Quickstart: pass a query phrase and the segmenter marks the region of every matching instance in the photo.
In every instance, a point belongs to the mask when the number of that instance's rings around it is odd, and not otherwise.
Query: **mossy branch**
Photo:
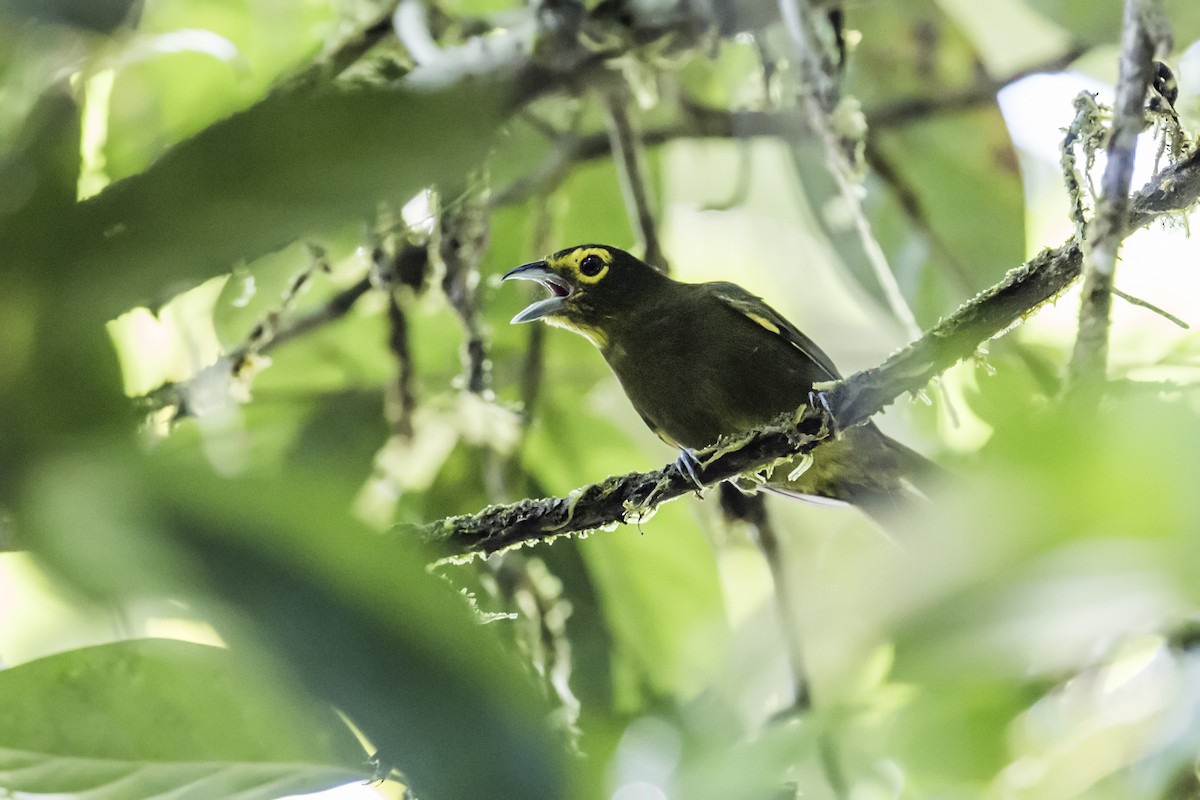
[[[1152,63],[1156,44],[1149,31],[1153,4],[1145,0],[1125,0],[1120,69],[1112,126],[1107,149],[1107,162],[1102,179],[1102,189],[1089,239],[1077,337],[1068,369],[1068,395],[1094,409],[1107,376],[1108,341],[1114,277],[1120,245],[1127,234],[1130,188],[1138,137],[1146,123],[1145,99],[1154,73]]]
[[[977,296],[877,367],[861,371],[828,387],[824,395],[833,414],[805,407],[733,442],[723,442],[698,455],[706,465],[701,476],[706,486],[759,470],[784,458],[810,451],[831,435],[834,426],[844,428],[864,422],[905,393],[921,390],[931,379],[976,351],[979,345],[1021,321],[1023,317],[1061,292],[1080,275],[1082,252],[1077,238],[1047,250],[1008,273],[1001,282]],[[510,547],[593,530],[645,518],[657,505],[695,490],[691,480],[672,464],[658,471],[617,476],[577,489],[567,497],[533,499],[489,507],[475,514],[447,518],[422,526],[401,526],[395,530],[400,535],[420,535],[449,557],[496,552]],[[1200,200],[1200,156],[1196,155],[1163,171],[1133,197],[1129,215],[1130,228],[1144,226],[1162,214],[1186,209]]]

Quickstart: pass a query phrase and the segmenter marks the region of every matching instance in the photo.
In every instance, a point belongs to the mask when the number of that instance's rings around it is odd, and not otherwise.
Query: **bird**
[[[816,385],[841,378],[832,360],[812,340],[760,298],[732,282],[679,282],[624,250],[598,243],[572,246],[508,271],[501,279],[537,281],[550,295],[532,303],[511,319],[516,324],[539,320],[584,336],[600,351],[635,409],[653,432],[680,452],[679,465],[699,484],[695,452],[725,437],[744,433],[808,403]],[[801,457],[772,471],[761,488],[824,505],[855,505],[880,523],[925,495],[942,468],[868,423],[842,431],[811,451],[811,460]],[[743,480],[735,485],[749,491],[753,484]]]

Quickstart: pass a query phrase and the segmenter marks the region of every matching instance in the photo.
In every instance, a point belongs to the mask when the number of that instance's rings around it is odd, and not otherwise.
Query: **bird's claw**
[[[368,758],[367,764],[372,770],[372,776],[367,783],[371,785],[380,784],[391,778],[397,777],[403,778],[402,773],[381,756],[379,752],[377,751]]]
[[[697,492],[703,491],[704,484],[699,475],[703,468],[693,451],[686,449],[681,449],[679,457],[675,460],[675,465],[678,470],[689,478],[694,485]]]
[[[808,395],[808,403],[809,407],[815,410],[819,409],[824,411],[831,428],[831,431],[835,437],[840,435],[840,429],[827,392],[813,389]]]

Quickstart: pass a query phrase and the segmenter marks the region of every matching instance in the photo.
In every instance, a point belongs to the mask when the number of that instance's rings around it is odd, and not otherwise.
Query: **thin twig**
[[[845,149],[832,128],[830,116],[837,101],[836,85],[825,71],[825,62],[821,59],[810,11],[802,0],[780,0],[780,7],[793,47],[801,68],[800,102],[807,115],[807,126],[816,136],[823,147],[826,167],[837,188],[837,193],[849,216],[863,253],[892,314],[910,338],[920,336],[921,329],[901,290],[884,252],[873,232],[860,201],[860,188]]]
[[[1145,126],[1145,102],[1153,71],[1152,62],[1155,46],[1145,28],[1148,0],[1125,0],[1120,66],[1111,134],[1107,151],[1108,159],[1101,182],[1102,190],[1088,242],[1087,265],[1083,285],[1077,337],[1068,368],[1067,392],[1092,407],[1106,378],[1112,288],[1119,248],[1128,230],[1129,195],[1138,135]]]
[[[977,351],[979,344],[1006,330],[1038,306],[1061,293],[1079,275],[1083,256],[1075,239],[1043,253],[1008,273],[1001,282],[971,300],[920,338],[876,368],[865,370],[833,385],[825,394],[841,428],[862,422],[906,393],[920,390],[934,376]],[[471,515],[447,518],[421,526],[402,526],[396,530],[405,535],[419,535],[437,544],[447,557],[496,552],[522,543],[548,540],[560,535],[592,530],[647,516],[660,503],[694,492],[695,484],[673,464],[655,472],[622,475],[577,490],[567,497],[528,500],[492,507]],[[712,460],[703,470],[702,479],[707,486],[760,468],[783,458],[810,451],[830,435],[828,415],[806,408],[790,420],[760,429],[738,439],[740,446]],[[1162,214],[1186,209],[1200,200],[1200,155],[1193,155],[1187,161],[1169,168],[1152,180],[1136,197],[1129,220],[1132,226],[1143,226]]]
[[[670,273],[669,265],[662,250],[650,201],[645,162],[640,136],[629,110],[632,100],[627,86],[622,83],[606,90],[603,94],[607,115],[610,148],[619,177],[625,204],[632,226],[643,244],[645,261],[665,273]]]
[[[232,372],[236,373],[252,354],[264,355],[284,344],[345,316],[361,297],[373,289],[375,285],[370,277],[364,277],[350,287],[336,294],[320,308],[283,326],[273,329],[269,336],[258,335],[255,339],[253,352],[246,345],[236,348],[226,357]],[[166,383],[141,397],[138,402],[145,410],[154,411],[171,406],[180,406],[181,399],[189,392],[189,381]]]
[[[792,45],[793,54],[797,57],[803,92],[815,103],[822,117],[829,115],[837,105],[840,94],[837,79],[837,61],[828,54],[817,31],[813,12],[807,0],[779,0],[779,11]]]
[[[1146,309],[1162,317],[1168,321],[1185,330],[1190,329],[1190,325],[1188,323],[1158,306],[1148,301],[1126,293],[1114,286],[1111,290],[1113,294],[1129,304]]]
[[[311,259],[309,265],[295,275],[286,289],[278,306],[269,310],[252,329],[241,346],[229,354],[228,359],[232,365],[232,373],[237,374],[248,360],[277,344],[282,332],[294,335],[291,330],[292,325],[285,328],[281,325],[281,321],[287,313],[295,304],[299,296],[316,272],[329,270],[329,266],[323,249],[314,245],[309,245]]]
[[[495,591],[500,601],[514,616],[517,639],[541,681],[547,696],[558,702],[552,719],[564,732],[572,749],[577,750],[581,733],[578,723],[582,704],[570,686],[574,662],[571,637],[567,627],[572,611],[571,603],[563,597],[562,582],[555,578],[540,559],[527,557],[521,552],[508,552],[503,558],[487,562],[496,583]]]
[[[770,570],[770,577],[775,589],[775,607],[779,609],[779,622],[784,631],[784,641],[787,646],[787,660],[791,667],[793,690],[792,707],[798,711],[805,711],[812,708],[812,690],[805,664],[803,638],[800,634],[799,622],[794,611],[791,582],[795,579],[788,570],[779,546],[779,538],[767,512],[767,506],[761,494],[755,499],[762,508],[762,514],[754,524],[760,550]]]
[[[356,62],[376,45],[393,32],[392,17],[399,0],[394,0],[382,6],[372,21],[342,41],[338,45],[280,83],[275,91],[292,91],[312,87],[337,77]]]
[[[680,139],[699,138],[750,138],[764,136],[787,136],[805,124],[803,118],[794,111],[729,111],[702,106],[683,98],[682,103],[682,120],[671,125],[642,131],[640,137],[643,147],[657,146]],[[1013,82],[1037,73],[1059,71],[1082,55],[1083,48],[1075,46],[1058,58],[1013,73],[995,81],[984,81],[959,93],[948,93],[885,104],[863,110],[873,132],[904,125],[936,114],[961,112],[982,105],[995,103],[996,92]],[[555,146],[548,157],[528,174],[493,193],[491,203],[495,207],[519,203],[538,193],[553,190],[567,177],[576,163],[608,157],[612,154],[608,133],[580,136],[568,132],[555,139]],[[764,60],[764,71],[770,68],[769,61]]]
[[[304,316],[298,318],[289,324],[276,330],[270,338],[258,346],[255,352],[259,354],[265,354],[288,342],[346,316],[361,297],[375,287],[369,277],[364,277],[351,286],[336,294],[320,308]],[[239,355],[234,352],[233,357]]]
[[[395,434],[407,439],[413,436],[413,425],[412,421],[415,402],[413,387],[413,363],[409,341],[409,332],[407,318],[397,296],[397,283],[393,274],[387,290],[388,345],[395,361],[395,380],[388,384],[385,396],[385,416]],[[382,254],[382,250],[377,250],[377,263]]]
[[[842,21],[840,9],[830,13],[827,21],[834,26],[836,43],[832,53],[818,34],[814,11],[806,0],[780,0],[779,6],[799,64],[800,85],[798,91],[809,129],[813,130],[824,148],[828,170],[833,176],[843,201],[855,220],[855,227],[869,256],[883,259],[883,253],[870,230],[853,184],[852,158],[857,162],[863,143],[863,138],[852,139],[846,149],[847,140],[836,136],[830,118],[838,104],[840,95],[839,79],[844,47],[840,27]],[[794,576],[787,568],[762,497],[755,500],[758,512],[755,526],[760,549],[771,570],[775,598],[792,669],[795,693],[794,704],[798,712],[810,709],[813,702],[805,661],[801,630],[793,602]],[[840,765],[840,756],[829,730],[819,740],[820,762],[835,796],[841,800],[849,795]],[[770,59],[762,58],[765,76]],[[884,259],[882,268],[894,279]]]
[[[727,519],[744,522],[753,529],[756,543],[771,573],[774,590],[773,594],[793,686],[793,699],[789,711],[808,711],[812,705],[811,689],[806,667],[800,622],[795,612],[796,607],[790,589],[790,577],[775,529],[762,494],[747,495],[730,483],[722,483],[719,488],[720,505]]]
[[[949,268],[948,272],[966,295],[974,293],[978,288],[974,283],[967,268],[936,230],[915,188],[901,174],[890,159],[885,156],[869,137],[864,152],[865,161],[874,174],[890,188],[894,197],[910,224],[926,238],[931,248]]]
[[[792,590],[795,577],[788,569],[778,536],[762,494],[746,495],[727,481],[719,486],[721,508],[727,519],[745,522],[753,529],[756,542],[772,576],[773,594],[793,688],[793,698],[790,706],[772,716],[777,720],[783,720],[812,709],[814,703],[811,683],[807,670],[801,623]],[[848,797],[848,786],[832,730],[819,733],[818,754],[830,785],[837,797]]]
[[[481,180],[465,193],[462,202],[442,209],[439,220],[441,235],[438,252],[447,269],[441,285],[449,301],[461,320],[466,337],[463,348],[466,389],[472,393],[484,395],[490,391],[490,363],[488,359],[484,328],[480,313],[478,290],[480,281],[479,264],[489,240],[489,219]]]

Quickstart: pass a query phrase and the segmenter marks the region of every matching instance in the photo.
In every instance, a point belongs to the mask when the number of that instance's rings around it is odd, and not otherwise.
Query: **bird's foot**
[[[367,764],[372,770],[373,774],[371,778],[367,783],[372,785],[381,784],[390,779],[397,779],[402,782],[406,782],[403,773],[395,767],[377,751],[368,759]]]
[[[827,392],[813,389],[808,395],[808,403],[809,407],[815,410],[822,410],[825,414],[834,437],[839,437],[841,432],[831,404]]]
[[[702,492],[704,484],[700,477],[703,467],[691,449],[681,449],[679,457],[675,460],[675,465],[678,470],[689,478],[694,485],[697,493]]]

